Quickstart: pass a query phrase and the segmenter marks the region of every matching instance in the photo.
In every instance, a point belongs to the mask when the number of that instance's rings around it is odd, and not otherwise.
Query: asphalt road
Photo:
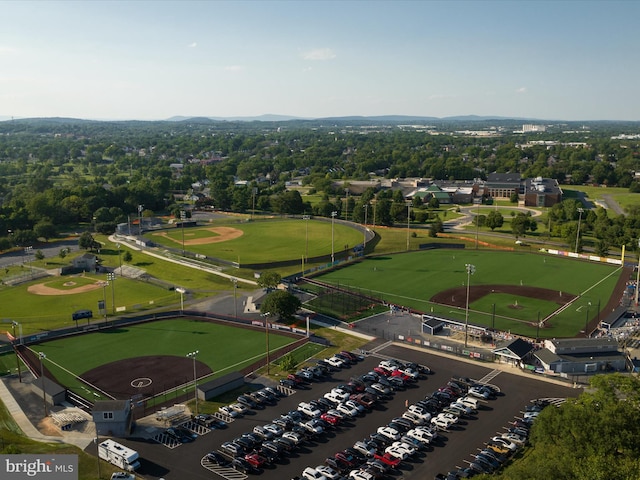
[[[457,465],[461,465],[496,432],[500,430],[517,416],[524,406],[534,398],[576,396],[580,391],[571,388],[541,381],[534,376],[525,377],[500,371],[489,383],[497,385],[504,394],[491,402],[473,418],[445,435],[442,443],[415,460],[406,462],[393,478],[420,479],[433,478],[436,473],[448,471]],[[414,361],[429,365],[434,373],[405,392],[397,392],[394,398],[363,417],[356,419],[352,425],[329,433],[315,442],[307,445],[275,466],[264,470],[260,478],[267,480],[281,480],[298,476],[306,466],[315,466],[324,463],[325,458],[367,436],[405,410],[405,401],[411,403],[436,390],[454,376],[467,376],[479,380],[495,370],[480,364],[472,364],[399,346],[391,346],[379,353],[397,358]],[[381,359],[372,355],[356,366],[335,373],[331,380],[314,384],[311,389],[299,391],[294,395],[280,400],[279,404],[237,420],[226,430],[209,432],[192,443],[171,449],[150,440],[129,439],[122,442],[137,450],[142,458],[140,474],[149,479],[210,479],[217,476],[201,466],[200,461],[208,451],[219,448],[222,443],[253,429],[255,425],[268,423],[282,413],[295,408],[299,402],[319,397],[339,383],[347,382],[351,376],[371,370]]]

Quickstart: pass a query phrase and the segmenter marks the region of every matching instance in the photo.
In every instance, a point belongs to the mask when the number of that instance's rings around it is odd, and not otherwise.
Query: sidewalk
[[[48,435],[44,434],[37,429],[25,412],[19,401],[16,399],[6,383],[14,381],[18,384],[18,379],[8,378],[2,378],[0,381],[0,398],[6,407],[9,413],[26,436],[34,440],[42,442],[72,444],[83,450],[89,446],[95,440],[95,427],[92,422],[86,426],[85,432],[81,432],[72,430],[68,431],[60,431],[60,436]],[[25,393],[29,388],[29,379],[30,375],[23,373],[23,385]],[[42,400],[38,399],[38,407],[42,410]],[[35,396],[32,392],[28,394]],[[23,402],[28,400],[22,399]]]

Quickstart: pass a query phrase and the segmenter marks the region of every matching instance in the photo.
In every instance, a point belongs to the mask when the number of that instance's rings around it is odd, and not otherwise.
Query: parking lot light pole
[[[44,374],[43,361],[46,357],[46,355],[42,352],[38,352],[38,356],[40,360],[41,380],[42,393],[43,397],[44,412],[44,416],[46,417],[48,416],[48,412],[46,398],[46,392]]]
[[[116,246],[118,250],[119,266],[120,277],[121,275],[122,277],[122,265],[121,252],[120,247],[121,247],[120,243],[116,243]]]
[[[302,219],[305,221],[305,259],[308,264],[308,221],[310,220],[310,216],[308,215],[303,215]]]
[[[468,345],[468,329],[469,307],[470,281],[470,276],[475,273],[475,266],[471,264],[466,264],[467,279],[466,298],[465,321],[465,341],[464,345],[466,349]]]
[[[589,337],[588,329],[589,315],[590,305],[591,307],[591,302],[588,302],[586,314],[585,325],[585,329],[584,329],[586,338],[587,337]]]
[[[234,318],[238,319],[237,306],[237,287],[238,279],[236,278],[232,278],[231,280],[234,286]]]
[[[180,211],[181,226],[182,234],[182,254],[184,257],[185,253],[185,248],[184,229],[184,225],[186,218],[186,213],[184,210]]]
[[[407,239],[406,243],[407,251],[409,251],[410,247],[410,216],[411,202],[407,202]]]
[[[363,243],[363,253],[366,248],[367,236],[367,221],[368,207],[368,203],[365,203],[363,207],[365,211],[364,224],[364,229],[363,236],[364,234]]]
[[[180,309],[181,313],[183,312],[184,308],[184,297],[183,297],[186,292],[187,291],[183,288],[179,287],[174,290],[179,293],[180,293]]]
[[[187,354],[187,357],[192,358],[193,362],[194,387],[195,407],[195,415],[198,415],[198,403],[197,386],[196,363],[196,358],[199,352],[200,351],[196,350]]]
[[[335,261],[334,248],[334,221],[337,214],[337,211],[332,211],[331,214],[331,219],[332,219],[331,223],[332,227],[331,236],[331,259],[332,265]]]

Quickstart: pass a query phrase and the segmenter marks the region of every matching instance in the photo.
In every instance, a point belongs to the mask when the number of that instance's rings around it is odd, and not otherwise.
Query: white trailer
[[[127,471],[133,471],[139,468],[140,464],[138,460],[139,456],[138,452],[112,440],[105,440],[98,445],[98,454],[100,458]]]

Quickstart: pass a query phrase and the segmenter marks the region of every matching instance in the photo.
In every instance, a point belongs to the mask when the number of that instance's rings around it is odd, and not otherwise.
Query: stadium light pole
[[[181,224],[182,236],[182,254],[184,257],[185,253],[185,248],[184,229],[184,223],[186,219],[186,212],[183,210],[181,210],[180,213]]]
[[[410,216],[411,202],[407,202],[407,231],[406,248],[408,252],[410,248]]]
[[[108,283],[111,283],[112,297],[112,314],[115,315],[115,279],[116,277],[114,272],[107,273],[107,277]],[[106,304],[105,307],[106,309]]]
[[[46,392],[44,376],[43,360],[47,357],[46,356],[43,352],[38,352],[38,356],[40,360],[41,382],[44,410],[44,416],[46,417],[48,416],[48,412],[46,400]]]
[[[195,408],[195,415],[198,415],[198,405],[197,386],[196,363],[196,358],[199,352],[200,351],[196,350],[187,354],[187,357],[192,358],[193,362],[194,385]]]
[[[636,280],[635,299],[635,304],[637,310],[638,304],[638,300],[639,298],[638,291],[640,287],[640,238],[638,241],[638,259],[637,276]]]
[[[577,253],[578,249],[581,220],[582,215],[584,211],[584,209],[582,208],[578,208],[579,215],[579,219],[577,227],[576,240],[574,253]]]
[[[138,204],[139,223],[139,236],[142,237],[142,214],[144,207],[141,203],[139,206]]]
[[[364,223],[364,227],[363,236],[364,236],[363,241],[363,254],[366,247],[367,237],[367,221],[368,207],[368,203],[365,203],[363,207],[365,211]]]
[[[588,327],[589,317],[589,312],[591,304],[591,302],[588,302],[586,313],[585,325],[585,329],[584,329],[586,338],[587,337],[589,337],[588,330],[587,332]]]
[[[106,300],[106,287],[109,283],[107,280],[106,282],[102,282],[103,292],[103,304],[104,314],[105,324],[106,324],[108,320],[108,316]]]
[[[19,326],[19,323],[15,321],[12,321],[13,338],[13,342],[16,342],[14,349],[16,356],[17,369],[19,378],[19,382],[21,383],[21,373],[20,364],[17,346],[18,342],[16,341],[18,340],[16,336],[16,326]]]
[[[332,264],[333,264],[335,260],[334,249],[334,221],[337,214],[337,211],[332,211],[331,214],[331,219],[332,219],[331,223],[332,227],[331,240],[331,260]]]
[[[238,319],[237,308],[237,285],[238,279],[236,278],[232,278],[231,280],[234,286],[234,318]]]
[[[305,259],[308,263],[308,221],[310,220],[310,216],[308,215],[303,215],[302,219],[305,221]]]
[[[269,324],[268,320],[269,316],[269,313],[268,313],[264,315],[265,323],[266,346],[266,357],[267,377],[270,373],[270,356],[269,335]]]
[[[121,247],[120,243],[116,243],[116,246],[118,250],[119,266],[120,276],[122,276],[122,266],[121,251],[120,247]]]
[[[471,264],[465,264],[467,275],[466,301],[465,318],[465,349],[468,345],[468,329],[469,307],[470,282],[470,276],[475,273],[475,266]]]
[[[175,289],[179,294],[180,292],[180,309],[181,313],[183,312],[184,308],[184,295],[186,292],[185,288],[179,287]]]
[[[480,209],[480,205],[482,201],[482,196],[480,200],[481,201],[477,204],[476,223],[476,228],[475,243],[475,247],[476,251],[478,249],[479,241],[479,229]]]

